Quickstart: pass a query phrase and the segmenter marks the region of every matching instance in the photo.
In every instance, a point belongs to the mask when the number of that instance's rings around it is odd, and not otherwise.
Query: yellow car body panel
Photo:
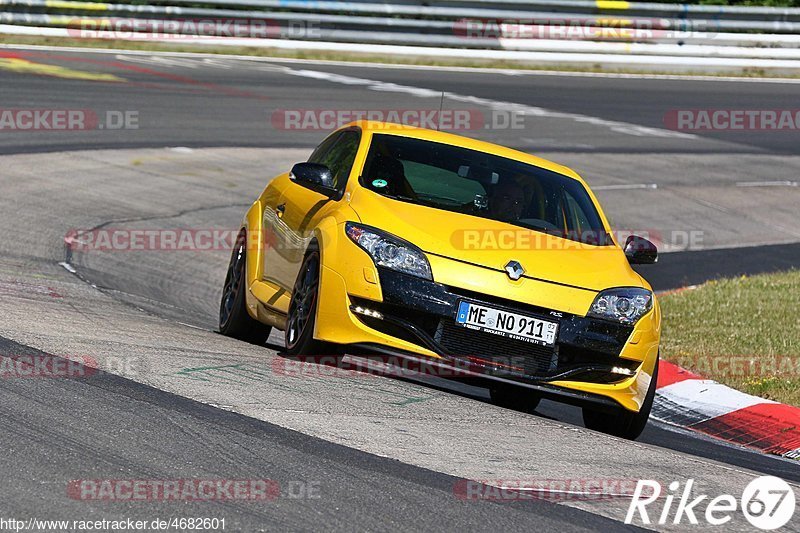
[[[540,167],[582,183],[613,240],[613,233],[593,192],[577,173],[566,167],[516,150],[443,132],[372,122],[357,122],[344,128],[358,128],[362,139],[341,199],[335,200],[293,182],[286,172],[272,181],[246,215],[242,226],[259,237],[251,240],[247,262],[248,310],[253,318],[281,328],[281,316],[286,314],[293,286],[308,246],[314,241],[321,255],[318,303],[314,333],[315,339],[340,344],[371,344],[440,359],[434,350],[368,326],[351,311],[353,297],[380,303],[384,297],[380,276],[371,257],[345,234],[346,222],[364,223],[411,242],[423,251],[431,267],[433,283],[584,317],[600,290],[621,287],[651,288],[629,265],[618,241],[609,246],[592,246],[541,233],[524,247],[518,246],[521,236],[532,232],[503,222],[445,211],[388,198],[363,187],[359,182],[373,135],[384,134],[411,137],[475,150]],[[660,308],[654,297],[653,308],[636,322],[618,357],[640,363],[632,375],[613,383],[562,380],[548,383],[556,388],[608,398],[631,412],[640,409],[657,363],[661,324]],[[511,258],[535,267],[535,274],[515,281],[508,278],[503,267]],[[485,235],[506,235],[488,246]]]

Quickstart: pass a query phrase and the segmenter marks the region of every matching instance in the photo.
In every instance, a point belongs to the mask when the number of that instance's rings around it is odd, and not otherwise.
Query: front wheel
[[[620,408],[612,413],[600,412],[584,407],[583,412],[584,427],[630,440],[634,440],[639,437],[646,425],[651,412],[657,385],[658,367],[658,360],[657,360],[648,390],[641,408],[637,413]]]
[[[320,255],[318,250],[312,250],[306,255],[295,283],[290,301],[285,332],[286,351],[288,355],[296,356],[305,355],[309,356],[340,355],[340,350],[333,344],[314,339],[313,334],[315,327],[320,280]]]
[[[260,345],[265,343],[270,334],[272,328],[253,319],[249,314],[246,308],[246,241],[246,231],[242,230],[238,236],[231,257],[225,280],[219,313],[219,331],[224,335]]]

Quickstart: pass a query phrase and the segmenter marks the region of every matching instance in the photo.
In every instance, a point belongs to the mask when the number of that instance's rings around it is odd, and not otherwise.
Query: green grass
[[[687,369],[748,393],[784,403],[800,406],[800,269],[787,272],[713,281],[694,289],[662,296],[660,300],[663,312],[662,357]]]

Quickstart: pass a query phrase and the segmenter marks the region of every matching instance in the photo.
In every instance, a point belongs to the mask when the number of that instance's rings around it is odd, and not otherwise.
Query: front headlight
[[[647,289],[629,287],[627,288],[617,288],[605,290],[598,294],[591,307],[588,315],[598,318],[609,319],[633,325],[645,314],[653,308],[653,293]]]
[[[421,250],[409,243],[399,238],[378,230],[348,222],[345,229],[349,238],[368,253],[376,265],[384,267],[422,278],[432,280],[431,269],[428,261]]]

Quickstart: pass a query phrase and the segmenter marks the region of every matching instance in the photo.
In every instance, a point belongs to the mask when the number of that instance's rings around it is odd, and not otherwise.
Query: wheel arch
[[[257,306],[259,302],[250,290],[254,282],[258,279],[258,275],[262,267],[264,242],[262,228],[262,215],[263,209],[260,201],[257,200],[248,210],[243,219],[237,238],[240,233],[244,231],[246,235],[246,261],[245,268],[246,290],[246,307],[249,315],[254,319],[258,319]]]
[[[327,216],[315,227],[307,245],[304,257],[313,249],[319,252],[321,266],[329,266],[334,259],[339,247],[340,234],[337,219],[333,216]]]

